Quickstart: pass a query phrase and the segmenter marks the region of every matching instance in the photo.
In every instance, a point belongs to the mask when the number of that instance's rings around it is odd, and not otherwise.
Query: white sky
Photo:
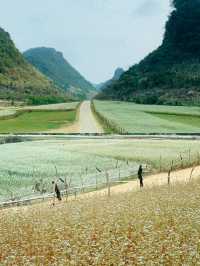
[[[90,81],[97,83],[104,81],[112,77],[114,70],[118,67],[122,67],[126,69],[141,59],[161,44],[163,36],[165,23],[170,12],[170,0],[0,0],[1,7],[0,14],[0,26],[9,32],[16,45],[21,51],[40,46],[52,47],[62,52],[67,60]]]

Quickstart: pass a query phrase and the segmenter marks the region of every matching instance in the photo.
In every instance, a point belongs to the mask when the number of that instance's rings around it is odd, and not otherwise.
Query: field
[[[0,133],[23,133],[42,132],[61,127],[63,124],[67,125],[71,123],[75,120],[76,115],[75,111],[32,111],[30,112],[26,112],[16,117],[3,120],[0,120]]]
[[[95,184],[96,178],[99,185],[106,182],[105,171],[107,171],[112,179],[119,180],[119,171],[121,178],[127,178],[136,174],[139,164],[143,164],[148,166],[147,170],[152,172],[169,171],[173,159],[173,168],[179,168],[186,167],[193,164],[199,164],[200,158],[199,152],[200,148],[200,141],[170,140],[117,140],[112,139],[102,140],[65,140],[48,140],[0,145],[0,200],[11,198],[11,196],[16,198],[26,196],[33,194],[33,188],[36,182],[41,180],[48,192],[51,192],[51,181],[59,176],[68,180],[72,180],[71,187],[77,186]],[[103,172],[98,174],[96,167]],[[58,173],[56,171],[55,166],[56,166]]]
[[[200,133],[200,107],[167,106],[141,105],[125,102],[99,101],[94,101],[95,107],[98,112],[104,117],[115,124],[126,132],[133,133]]]
[[[76,108],[79,103],[80,102],[68,102],[68,103],[52,104],[45,105],[31,106],[24,107],[23,109],[28,110],[71,110]]]
[[[50,203],[46,203],[22,208],[0,211],[0,228],[1,242],[0,264],[5,265],[69,265],[80,266],[95,265],[99,266],[106,265],[199,265],[200,257],[200,246],[199,239],[200,229],[199,225],[200,215],[199,209],[200,201],[200,184],[199,180],[187,184],[159,187],[136,192],[114,195],[110,198],[102,197],[94,197],[83,200],[65,202],[50,208]]]
[[[42,132],[54,129],[58,129],[63,125],[67,126],[74,122],[76,117],[76,112],[75,110],[78,104],[76,101],[71,103],[55,104],[36,106],[29,106],[17,108],[13,107],[8,107],[0,109],[0,133],[23,133]]]

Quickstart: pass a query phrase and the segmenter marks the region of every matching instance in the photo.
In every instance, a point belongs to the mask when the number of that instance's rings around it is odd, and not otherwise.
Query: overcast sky
[[[170,7],[169,0],[0,0],[1,5],[0,14],[0,26],[7,30],[17,46],[22,51],[31,48],[41,46],[53,47],[58,50],[63,52],[65,58],[85,76],[89,80],[96,83],[104,81],[110,78],[117,67],[122,67],[126,69],[143,58],[146,55],[161,44],[164,31],[164,26],[170,11]]]

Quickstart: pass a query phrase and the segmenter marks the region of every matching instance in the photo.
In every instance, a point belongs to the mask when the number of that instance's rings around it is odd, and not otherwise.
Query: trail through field
[[[174,184],[178,182],[185,183],[189,182],[193,179],[199,178],[200,176],[200,166],[198,166],[194,168],[189,168],[172,172],[170,178],[170,185]],[[151,188],[155,186],[160,186],[168,184],[168,173],[161,173],[159,174],[152,175],[145,178],[144,179],[144,188],[146,189]],[[133,181],[130,181],[124,184],[111,187],[111,194],[123,193],[140,190],[139,183],[138,179]],[[108,189],[104,189],[96,192],[91,192],[85,195],[80,195],[81,199],[82,198],[95,195],[99,195],[99,196],[107,194]]]
[[[54,132],[59,133],[82,133],[80,134],[89,133],[103,133],[103,129],[102,128],[98,123],[95,118],[91,110],[91,102],[89,101],[84,101],[81,105],[80,107],[77,121],[73,124],[69,126],[63,127],[57,130],[54,130]]]
[[[145,194],[145,190],[149,189],[153,187],[156,187],[169,184],[168,183],[168,173],[161,173],[159,174],[152,175],[145,178],[144,179],[144,189],[141,190],[139,186],[139,181],[137,180],[127,182],[123,184],[118,185],[111,187],[111,196],[115,194],[132,192],[142,190]],[[170,187],[171,186],[178,183],[188,183],[193,180],[199,178],[200,178],[200,166],[196,166],[198,167],[184,169],[182,170],[175,171],[171,173],[170,183]],[[87,193],[81,194],[75,197],[77,198],[75,199],[82,200],[95,197],[103,196],[107,196],[108,192],[107,188],[96,191],[94,191]],[[30,210],[30,206],[26,206],[24,207],[14,207],[9,210],[19,211],[22,208],[28,211]],[[42,203],[37,203],[44,206],[49,206],[49,201]],[[69,201],[74,200],[74,196],[70,196],[68,199]],[[66,204],[66,203],[65,199],[63,202],[58,205]],[[5,209],[4,211],[8,210]]]

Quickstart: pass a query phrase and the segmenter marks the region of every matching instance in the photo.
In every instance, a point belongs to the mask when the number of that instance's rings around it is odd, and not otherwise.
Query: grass
[[[76,109],[77,105],[78,107],[79,102],[68,102],[68,103],[52,104],[45,105],[31,106],[27,106],[22,109],[29,110],[69,110]]]
[[[80,265],[84,266],[91,265],[175,265],[199,265],[200,255],[200,244],[199,239],[200,229],[199,225],[200,215],[199,209],[200,201],[200,180],[184,184],[179,184],[168,187],[164,186],[136,192],[114,195],[110,198],[102,197],[95,197],[91,199],[79,200],[60,204],[50,208],[48,204],[35,205],[30,207],[0,211],[0,240],[1,244],[0,263],[4,265]]]
[[[170,121],[176,122],[180,124],[186,125],[194,127],[195,125],[195,127],[199,125],[200,127],[200,116],[191,115],[179,114],[171,114],[153,113],[154,116],[167,121],[172,122]]]
[[[74,121],[76,116],[76,112],[74,111],[32,111],[30,112],[25,112],[18,116],[4,120],[0,120],[0,133],[21,133],[40,132],[58,128],[64,125],[68,125]]]
[[[199,133],[200,121],[200,108],[198,107],[167,106],[145,105],[140,105],[132,103],[123,102],[101,101],[94,101],[95,106],[96,110],[106,118],[112,122],[119,127],[123,128],[125,132],[134,133]]]
[[[112,139],[96,140],[69,140],[58,140],[38,141],[0,145],[0,200],[9,199],[12,193],[17,197],[33,194],[33,188],[35,183],[42,179],[42,181],[49,192],[51,191],[51,181],[57,178],[55,167],[57,167],[59,177],[65,178],[72,181],[71,186],[81,186],[83,181],[84,186],[96,183],[96,177],[99,186],[106,181],[105,174],[105,169],[109,172],[111,180],[119,180],[119,171],[122,178],[126,178],[134,175],[137,171],[138,165],[142,163],[148,165],[150,171],[157,172],[170,170],[172,159],[174,162],[174,168],[186,167],[193,164],[199,164],[200,158],[199,152],[200,148],[200,142],[193,140],[189,141],[181,140],[117,140]],[[98,173],[96,167],[102,170],[102,173]],[[180,153],[182,157],[180,161]]]
[[[75,112],[80,102],[69,102],[67,103],[52,104],[33,106],[18,107],[16,106],[4,106],[0,108],[0,120],[8,120],[8,122],[1,123],[2,127],[0,133],[9,132],[18,133],[23,132],[23,130],[30,132],[34,132],[41,129],[43,130],[50,129],[54,129],[60,127],[63,123],[67,123],[74,122],[75,118],[73,112]],[[55,112],[51,114],[47,114],[48,111]],[[27,119],[28,121],[30,118],[30,124],[28,125]],[[41,121],[43,125],[38,125]],[[16,130],[12,128],[16,126]],[[35,120],[39,119],[38,122]],[[55,120],[55,123],[52,121]],[[38,112],[36,115],[36,111]],[[17,117],[22,116],[19,118]],[[63,111],[63,113],[60,112]],[[66,116],[67,113],[67,118]],[[34,127],[33,125],[34,122]]]

